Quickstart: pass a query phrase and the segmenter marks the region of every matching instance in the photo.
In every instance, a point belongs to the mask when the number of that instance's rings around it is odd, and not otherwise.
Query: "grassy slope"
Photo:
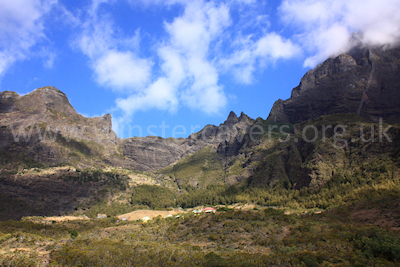
[[[194,186],[203,189],[209,185],[222,184],[224,183],[224,176],[222,158],[210,147],[206,147],[184,158],[173,165],[167,167],[158,172],[173,179],[180,189],[184,189],[188,185]]]

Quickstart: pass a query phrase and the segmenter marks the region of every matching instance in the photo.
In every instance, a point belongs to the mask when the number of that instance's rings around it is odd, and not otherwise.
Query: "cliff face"
[[[276,101],[267,119],[276,122],[285,121],[296,123],[334,113],[355,113],[376,122],[380,117],[387,122],[399,121],[400,113],[400,48],[391,49],[375,48],[356,48],[351,51],[338,57],[329,59],[306,73],[297,87],[292,90],[291,98],[285,101],[281,100]]]

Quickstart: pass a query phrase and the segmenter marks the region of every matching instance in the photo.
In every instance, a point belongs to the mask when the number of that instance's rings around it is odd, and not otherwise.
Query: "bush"
[[[357,248],[361,249],[368,258],[371,259],[378,257],[386,259],[390,261],[400,262],[400,237],[392,234],[385,229],[375,227],[370,227],[365,230],[361,230],[355,235],[354,239]]]
[[[71,235],[70,233],[71,238],[75,239],[78,235],[78,232],[75,228],[71,233]]]

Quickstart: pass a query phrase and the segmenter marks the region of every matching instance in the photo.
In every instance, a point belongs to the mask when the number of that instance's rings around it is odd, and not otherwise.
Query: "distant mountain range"
[[[182,191],[188,186],[200,189],[213,184],[228,185],[242,184],[246,186],[267,187],[283,186],[288,188],[299,189],[303,187],[320,188],[353,164],[364,164],[389,157],[395,163],[400,155],[400,128],[396,125],[400,120],[400,48],[357,48],[344,55],[329,59],[306,73],[297,87],[293,89],[291,99],[276,101],[267,119],[252,119],[243,113],[239,117],[231,111],[226,121],[218,126],[210,125],[186,138],[134,137],[120,140],[112,130],[111,115],[93,118],[86,118],[76,112],[63,92],[51,86],[39,88],[23,97],[14,92],[5,91],[0,93],[0,174],[7,179],[0,180],[0,186],[5,194],[15,197],[26,194],[15,188],[22,186],[15,177],[25,170],[55,166],[69,166],[83,170],[88,168],[105,169],[111,166],[146,172],[162,185]],[[9,183],[12,176],[14,184]],[[72,206],[60,210],[69,210]]]
[[[1,137],[0,149],[8,153],[22,155],[26,158],[44,165],[54,165],[62,163],[73,163],[84,168],[101,164],[110,164],[145,171],[151,171],[166,167],[170,164],[207,146],[212,146],[223,156],[236,156],[242,144],[236,141],[238,134],[246,134],[255,121],[242,113],[239,118],[232,112],[224,123],[219,126],[208,126],[203,130],[184,139],[145,137],[119,139],[111,128],[111,116],[107,114],[100,118],[86,118],[77,113],[69,102],[67,96],[56,88],[49,86],[34,90],[29,94],[21,96],[14,92],[5,91],[0,93],[0,133]],[[357,48],[344,55],[329,59],[306,73],[297,87],[293,89],[291,98],[285,101],[281,100],[276,101],[268,117],[267,121],[297,123],[325,115],[339,113],[354,113],[377,123],[380,117],[385,122],[397,122],[400,117],[400,49]]]

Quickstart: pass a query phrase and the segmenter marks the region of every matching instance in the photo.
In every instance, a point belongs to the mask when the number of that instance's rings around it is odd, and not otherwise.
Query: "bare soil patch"
[[[164,217],[168,215],[176,215],[180,213],[182,213],[185,211],[179,210],[166,211],[158,210],[137,210],[135,211],[117,216],[116,216],[119,220],[123,220],[124,217],[127,221],[134,221],[142,219],[145,217],[149,217],[151,219],[156,218],[154,217],[160,216]]]

